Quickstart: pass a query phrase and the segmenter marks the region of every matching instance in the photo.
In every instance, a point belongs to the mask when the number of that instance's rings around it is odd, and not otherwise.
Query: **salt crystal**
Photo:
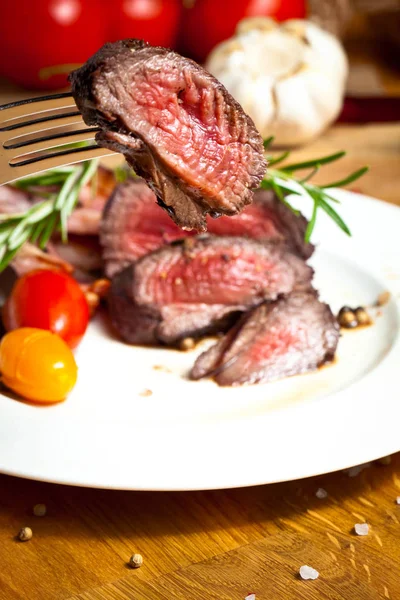
[[[320,573],[311,567],[306,565],[304,565],[300,567],[299,571],[300,577],[304,580],[314,580],[318,578]]]
[[[364,536],[368,535],[369,531],[369,526],[367,523],[363,523],[361,524],[355,524],[354,526],[354,530],[356,534],[360,536]]]
[[[315,494],[318,499],[324,499],[328,497],[328,494],[326,490],[322,488],[318,488]]]
[[[396,504],[399,505],[400,505],[400,496],[397,496],[396,500]]]
[[[256,598],[255,594],[251,593],[253,594],[248,594],[250,595],[246,596],[245,600],[256,600]]]

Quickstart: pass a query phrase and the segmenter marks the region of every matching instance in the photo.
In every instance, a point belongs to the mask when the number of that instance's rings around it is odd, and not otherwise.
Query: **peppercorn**
[[[185,351],[193,349],[195,346],[195,341],[193,338],[187,337],[189,338],[185,338],[180,342],[179,346],[181,350]]]
[[[33,534],[31,528],[27,527],[22,527],[18,534],[19,541],[28,541],[32,538]]]
[[[129,560],[129,566],[134,569],[139,568],[141,567],[143,563],[143,559],[142,555],[135,553],[137,554],[132,555]]]
[[[358,323],[356,316],[353,310],[349,306],[345,306],[340,309],[337,318],[340,326],[344,328],[353,328],[357,327]]]
[[[358,323],[360,325],[367,325],[371,324],[371,319],[369,315],[366,310],[362,307],[358,307],[355,311],[355,315]]]

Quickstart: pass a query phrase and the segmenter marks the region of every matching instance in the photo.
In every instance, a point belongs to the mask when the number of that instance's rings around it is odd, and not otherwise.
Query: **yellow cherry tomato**
[[[59,336],[48,331],[34,328],[20,328],[7,333],[2,339],[0,345],[0,370],[3,383],[12,390],[27,399],[41,403],[59,402],[63,400],[73,388],[77,379],[77,366],[72,352],[68,346]]]

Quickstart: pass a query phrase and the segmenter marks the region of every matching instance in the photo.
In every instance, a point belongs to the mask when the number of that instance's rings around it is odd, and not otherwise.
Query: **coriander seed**
[[[371,324],[371,319],[367,311],[362,307],[358,307],[355,311],[355,313],[356,319],[359,325],[367,325]]]
[[[182,351],[186,351],[191,350],[196,347],[195,346],[196,344],[194,339],[190,337],[189,337],[182,339],[179,346]]]
[[[129,560],[129,566],[134,569],[139,568],[142,566],[143,562],[143,558],[141,554],[136,553],[131,556]]]
[[[358,324],[356,316],[354,311],[350,307],[345,306],[340,310],[337,318],[340,326],[346,328],[355,328]]]
[[[19,541],[28,541],[32,538],[33,534],[32,529],[29,527],[22,527],[18,534]]]

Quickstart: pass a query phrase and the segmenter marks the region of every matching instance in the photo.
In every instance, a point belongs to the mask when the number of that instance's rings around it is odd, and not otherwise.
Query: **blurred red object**
[[[291,18],[304,18],[306,14],[306,0],[231,0],[223,10],[220,2],[213,0],[186,0],[186,7],[183,12],[183,17],[180,29],[180,38],[179,51],[201,62],[205,60],[210,51],[220,42],[227,39],[233,35],[238,22],[245,17],[258,16],[270,16],[276,18],[279,22]]]
[[[176,44],[181,13],[182,0],[114,0],[110,13],[111,23],[111,29],[108,41],[115,41],[126,38],[137,38],[142,39],[151,44],[157,46],[163,46],[169,48],[174,48]]]
[[[183,0],[99,0],[0,0],[0,75],[5,76],[15,83],[30,89],[54,90],[67,86],[67,76],[69,72],[83,63],[106,42],[131,37],[143,39],[154,45],[175,47]]]
[[[25,87],[32,89],[55,89],[67,86],[67,73],[82,63],[102,45],[106,38],[106,30],[107,22],[103,0],[26,0],[10,1],[0,1],[0,74]]]
[[[338,118],[338,122],[347,123],[391,122],[400,121],[400,97],[345,97],[344,104],[341,113]]]

